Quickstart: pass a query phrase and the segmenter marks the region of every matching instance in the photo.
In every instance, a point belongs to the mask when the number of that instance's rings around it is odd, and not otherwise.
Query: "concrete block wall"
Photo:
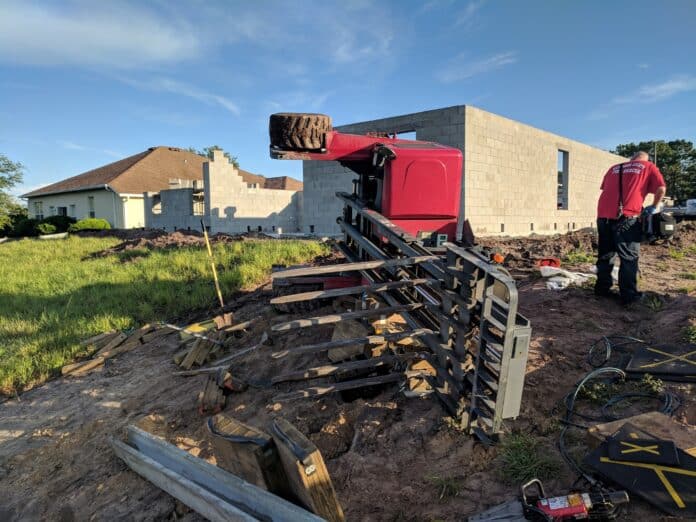
[[[224,151],[216,150],[211,161],[204,163],[203,172],[205,191],[205,213],[208,217],[211,232],[237,233],[251,230],[276,231],[280,228],[284,232],[298,232],[301,223],[300,214],[302,207],[302,191],[297,191],[251,187],[243,180],[238,171],[224,156]]]
[[[167,231],[182,230],[201,230],[200,220],[205,216],[193,214],[193,194],[194,190],[191,188],[177,188],[173,189],[162,190],[159,194],[160,206],[160,213],[153,213],[153,207],[155,203],[156,193],[146,193],[144,202],[145,212],[145,220],[147,228],[159,228]]]
[[[304,198],[304,221],[303,232],[321,235],[340,235],[341,231],[335,219],[342,214],[342,204],[335,196],[336,191],[353,192],[352,180],[357,177],[353,172],[336,162],[306,161],[303,164]],[[432,141],[464,150],[464,121],[465,107],[461,105],[450,107],[335,127],[338,131],[351,134],[366,134],[370,132],[409,133],[415,131],[418,140]],[[459,212],[464,213],[463,206]]]
[[[567,138],[562,137],[467,105],[465,112],[465,200],[466,214],[476,235],[507,235],[552,234],[594,226],[596,218],[596,205],[603,175],[610,166],[626,159],[621,157]],[[559,150],[568,151],[568,209],[557,209],[557,159]]]

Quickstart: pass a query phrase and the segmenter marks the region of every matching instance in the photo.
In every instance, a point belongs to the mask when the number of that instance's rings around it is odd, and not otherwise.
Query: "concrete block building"
[[[406,138],[431,141],[458,148],[463,152],[462,190],[459,222],[468,218],[476,235],[519,235],[560,233],[595,226],[597,200],[603,175],[610,166],[626,159],[597,148],[467,105],[445,108],[340,126],[336,130],[351,134],[382,133],[395,133]],[[334,219],[342,213],[342,205],[334,195],[337,191],[352,192],[353,173],[335,162],[305,161],[303,165],[305,202],[303,224],[305,232],[323,235],[336,235],[342,233]]]
[[[200,229],[201,218],[212,233],[237,233],[253,231],[288,233],[301,231],[303,200],[302,183],[289,177],[266,178],[258,175],[251,175],[234,167],[225,157],[223,150],[214,150],[212,159],[202,164],[202,181],[171,180],[171,188],[156,192],[145,193],[145,220],[147,228],[159,228],[170,231],[180,229]]]

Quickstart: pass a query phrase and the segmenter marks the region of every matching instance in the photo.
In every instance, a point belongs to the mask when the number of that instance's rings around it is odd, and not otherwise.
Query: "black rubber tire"
[[[278,113],[270,115],[269,126],[269,131],[271,146],[284,150],[318,150],[324,148],[326,134],[332,130],[332,122],[330,117],[322,114],[304,113]]]

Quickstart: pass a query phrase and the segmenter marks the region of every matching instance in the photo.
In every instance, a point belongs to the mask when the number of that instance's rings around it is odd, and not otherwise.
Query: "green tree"
[[[214,150],[223,150],[219,145],[213,145],[208,147],[204,147],[201,151],[193,147],[189,147],[187,150],[191,152],[207,158],[212,159]],[[238,169],[239,167],[237,156],[233,156],[228,152],[224,152],[224,156],[228,159],[228,161]]]
[[[658,140],[654,141],[645,141],[638,143],[619,144],[613,152],[625,157],[631,157],[635,152],[642,150],[649,153],[654,161],[655,153],[657,157],[656,164],[664,176],[667,188],[667,194],[682,204],[688,199],[696,198],[696,151],[692,142],[685,140],[675,140],[671,141]]]
[[[22,206],[7,191],[23,181],[24,168],[21,163],[12,161],[6,156],[0,153],[0,229],[5,229],[11,224],[13,217],[22,214]]]

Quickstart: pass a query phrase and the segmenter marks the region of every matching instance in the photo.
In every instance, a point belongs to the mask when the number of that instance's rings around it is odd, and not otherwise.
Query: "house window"
[[[69,204],[69,214],[67,214],[71,217],[76,217],[76,206],[75,204],[71,204],[70,206]]]
[[[88,217],[91,218],[95,218],[96,216],[95,210],[94,197],[89,195],[88,200]]]
[[[152,196],[151,203],[151,211],[153,215],[158,215],[162,213],[162,209],[161,198],[160,194],[156,194]]]
[[[54,206],[49,206],[49,215],[51,216],[55,216],[56,214],[56,207]]]
[[[193,194],[193,215],[200,216],[204,215],[204,196],[201,194]]]
[[[43,209],[43,202],[41,201],[37,201],[35,202],[34,203],[34,218],[38,220],[42,220],[44,218]]]
[[[569,155],[568,151],[559,150],[557,156],[557,209],[568,210],[568,175]]]
[[[67,207],[57,207],[57,215],[60,216],[66,216],[68,215],[67,210],[68,210]]]

